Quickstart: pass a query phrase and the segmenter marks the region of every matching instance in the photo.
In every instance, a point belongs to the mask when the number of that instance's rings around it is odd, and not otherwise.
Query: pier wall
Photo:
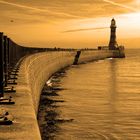
[[[37,114],[41,91],[45,83],[52,74],[56,72],[60,69],[73,64],[74,58],[76,54],[76,52],[69,52],[59,51],[61,52],[57,52],[39,53],[26,57],[22,63],[19,73],[19,81],[20,79],[20,74],[24,75],[24,81],[27,85],[28,86],[32,97],[34,109],[36,114]],[[98,51],[94,50],[96,51],[82,51],[79,59],[78,63],[82,63],[94,60],[97,60],[109,57],[112,57],[112,52],[108,51]]]
[[[95,51],[82,51],[80,57],[80,58],[78,62],[78,63],[82,63],[91,61],[104,59],[109,57],[113,57],[114,54],[113,51],[105,50],[99,50],[101,51],[97,50],[93,50]]]
[[[16,93],[12,95],[14,99],[16,104],[14,106],[10,107],[7,108],[14,117],[14,124],[10,127],[8,129],[8,133],[6,127],[2,128],[0,134],[0,138],[5,138],[5,140],[30,140],[32,139],[37,140],[41,140],[41,138],[37,120],[37,115],[40,97],[41,91],[45,83],[53,73],[57,72],[60,69],[73,64],[74,58],[76,54],[76,51],[54,51],[52,52],[44,52],[38,53],[28,56],[25,57],[21,63],[19,70],[16,88]],[[87,51],[83,52],[82,51],[79,59],[79,63],[87,62],[88,61],[101,59],[109,57],[112,57],[113,53],[110,51],[102,51],[104,50],[98,51],[94,50],[96,51],[91,50],[93,51]],[[6,136],[5,134],[6,131]]]
[[[26,57],[23,61],[21,65],[19,73],[19,78],[18,78],[20,81],[20,75],[24,75],[25,82],[28,87],[29,87],[30,93],[32,97],[33,104],[36,115],[37,114],[39,102],[40,96],[41,91],[44,86],[45,83],[51,75],[60,69],[72,64],[73,60],[74,60],[75,52],[65,52],[61,51],[63,52],[53,52],[43,53],[39,53]]]

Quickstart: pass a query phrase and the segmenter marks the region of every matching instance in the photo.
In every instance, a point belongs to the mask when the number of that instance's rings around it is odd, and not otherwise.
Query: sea
[[[71,66],[67,68],[58,74],[54,75],[54,79],[51,81],[55,88],[53,90],[54,96],[50,96],[48,93],[47,100],[51,104],[44,105],[45,109],[44,115],[39,115],[45,117],[44,121],[41,126],[42,128],[42,139],[45,140],[110,140],[140,140],[140,49],[129,49],[125,51],[126,55],[126,58],[110,58],[103,60],[96,61],[75,66]]]

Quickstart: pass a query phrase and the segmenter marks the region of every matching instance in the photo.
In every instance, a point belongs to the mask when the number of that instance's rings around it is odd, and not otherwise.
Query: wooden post
[[[10,38],[7,38],[7,61],[8,65],[7,63],[8,71],[8,80],[10,76]]]
[[[4,66],[3,62],[4,64],[3,59],[4,52],[3,47],[4,47],[3,40],[3,34],[4,33],[0,32],[0,97],[3,97],[4,95]]]
[[[7,57],[8,65],[9,67],[10,57],[10,49],[9,51],[10,44],[10,40],[11,39],[7,38]]]
[[[7,36],[4,36],[4,77],[5,75],[4,80],[5,81],[4,84],[5,88],[7,86],[8,78],[8,50],[7,52],[8,48],[7,45],[8,47]]]

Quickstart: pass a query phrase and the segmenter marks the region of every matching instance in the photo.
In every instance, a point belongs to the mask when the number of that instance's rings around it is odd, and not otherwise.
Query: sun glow
[[[120,27],[121,25],[124,29],[125,27],[125,30],[129,32],[130,34],[134,35],[135,33],[135,36],[139,37],[140,35],[140,12],[135,12],[137,13],[132,13],[120,15]],[[129,31],[132,30],[132,32]]]
[[[136,4],[140,4],[140,0],[135,0]]]

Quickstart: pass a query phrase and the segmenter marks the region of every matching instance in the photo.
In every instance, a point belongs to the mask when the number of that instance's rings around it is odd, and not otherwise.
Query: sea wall
[[[72,64],[73,64],[74,58],[76,54],[76,52],[67,52],[61,51],[59,52],[53,52],[43,53],[39,53],[26,57],[22,63],[19,74],[20,73],[24,73],[25,77],[25,81],[27,85],[28,85],[32,96],[33,104],[35,111],[36,115],[37,114],[40,96],[41,91],[45,83],[50,76],[54,73],[60,69]],[[78,62],[81,63],[90,61],[95,60],[101,59],[112,56],[112,52],[106,51],[82,51]]]
[[[41,91],[45,83],[53,73],[54,73],[60,69],[73,64],[74,58],[76,54],[76,52],[72,51],[60,51],[55,52],[50,52],[38,53],[25,57],[22,62],[19,70],[17,83],[18,83],[16,87],[16,94],[13,96],[16,102],[15,106],[11,111],[11,112],[15,112],[14,116],[16,116],[15,121],[19,123],[14,124],[13,129],[14,127],[14,133],[10,131],[8,139],[9,140],[11,135],[13,134],[13,138],[18,140],[18,139],[22,140],[26,139],[28,140],[32,139],[37,140],[41,140],[40,133],[38,125],[36,115],[37,117],[38,108],[40,97]],[[112,57],[113,53],[110,51],[106,51],[100,50],[102,51],[82,51],[79,59],[79,63],[81,63],[93,60],[101,59],[109,57]],[[3,134],[5,133],[0,133]]]
[[[19,75],[24,73],[24,77],[26,85],[29,87],[30,93],[32,97],[34,109],[36,114],[37,114],[39,102],[40,96],[41,91],[45,83],[50,76],[57,71],[62,68],[72,64],[73,60],[74,60],[75,52],[65,52],[61,51],[63,52],[53,52],[43,53],[39,53],[32,55],[29,56],[24,59],[22,63],[20,68]]]
[[[113,57],[114,53],[113,52],[115,51],[103,50],[98,51],[100,50],[95,50],[93,51],[81,51],[80,60],[79,58],[78,63],[82,63],[90,61],[104,59],[109,57]]]

